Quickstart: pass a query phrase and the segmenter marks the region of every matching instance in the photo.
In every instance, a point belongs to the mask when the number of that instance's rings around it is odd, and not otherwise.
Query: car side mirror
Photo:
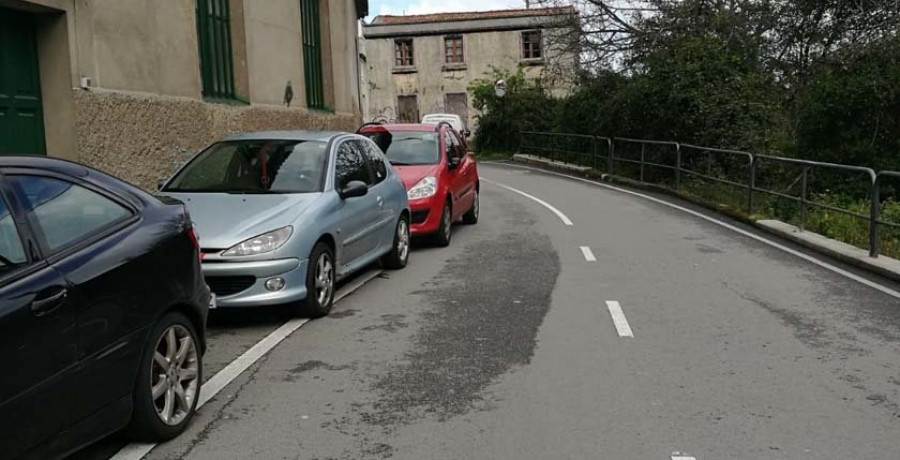
[[[368,191],[368,186],[364,182],[360,181],[350,181],[339,193],[340,197],[345,200],[351,198],[357,197],[361,197],[367,195]]]
[[[461,158],[456,156],[450,156],[448,165],[450,169],[454,169],[460,166],[461,162]]]
[[[471,131],[467,129],[464,129],[462,133],[465,139],[471,136]]]

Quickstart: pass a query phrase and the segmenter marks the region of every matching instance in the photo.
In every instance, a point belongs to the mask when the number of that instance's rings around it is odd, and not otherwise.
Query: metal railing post
[[[599,150],[599,140],[597,136],[592,136],[592,146],[593,150],[592,155],[592,160],[593,168],[595,171],[598,170]]]
[[[524,132],[520,130],[519,135],[519,153],[523,154],[527,154],[524,150]]]
[[[614,138],[608,138],[608,152],[607,169],[607,173],[612,174],[613,170],[614,156]]]
[[[872,193],[872,200],[870,214],[870,240],[869,244],[870,248],[870,257],[875,258],[879,256],[878,223],[880,212],[880,176],[877,176],[873,182]]]
[[[556,138],[555,134],[551,134],[551,143],[550,160],[552,161],[556,161],[557,151],[557,145]]]
[[[641,145],[641,151],[640,172],[640,182],[644,182],[645,159],[645,150],[646,144],[642,142]]]
[[[747,206],[748,214],[753,214],[754,210],[754,193],[756,173],[756,158],[751,153],[750,159],[749,178],[748,187]]]
[[[800,231],[805,231],[805,227],[807,214],[807,195],[808,177],[809,167],[805,167],[804,166],[802,176],[801,206],[801,214]]]
[[[675,181],[675,187],[676,191],[681,190],[681,165],[682,161],[681,152],[681,147],[680,143],[676,143],[676,158]]]

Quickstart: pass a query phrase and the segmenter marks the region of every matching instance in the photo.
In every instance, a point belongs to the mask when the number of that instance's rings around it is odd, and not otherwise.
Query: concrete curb
[[[648,184],[617,176],[597,172],[585,167],[547,160],[529,155],[515,154],[512,159],[517,162],[613,184],[622,185],[680,198],[715,212],[720,213],[755,227],[771,235],[786,239],[806,248],[841,261],[857,268],[900,282],[900,260],[882,256],[871,258],[866,250],[808,231],[801,231],[798,227],[775,220],[758,219],[748,215],[743,211],[728,206],[709,203],[662,186]]]

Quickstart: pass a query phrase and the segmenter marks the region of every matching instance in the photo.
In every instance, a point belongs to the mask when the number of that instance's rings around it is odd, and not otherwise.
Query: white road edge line
[[[618,301],[607,301],[606,303],[619,337],[627,337],[634,338],[633,332]]]
[[[559,210],[548,203],[534,196],[519,190],[497,182],[486,179],[482,177],[480,180],[500,187],[521,195],[534,201],[540,204],[558,216],[563,223],[567,226],[574,226],[573,222],[563,213]]]
[[[310,321],[304,317],[290,320],[271,333],[233,361],[202,385],[197,406],[198,410],[241,374],[295,331]],[[133,443],[121,448],[110,460],[139,460],[146,456],[158,444],[154,443]],[[365,275],[339,290],[336,294],[334,302],[336,303],[348,296],[376,277],[382,274],[383,270],[378,269]]]
[[[686,456],[680,455],[678,456],[671,456],[671,460],[696,460],[696,458],[692,456]]]
[[[605,188],[645,199],[692,215],[706,221],[725,228],[805,260],[820,267],[865,285],[900,300],[900,292],[867,279],[803,253],[776,242],[749,232],[723,221],[708,216],[701,213],[654,197],[598,182],[578,177],[530,167],[505,163],[497,163],[507,166],[530,170],[567,178]]]
[[[586,261],[589,262],[596,262],[596,258],[589,247],[587,246],[581,246],[580,248],[583,254]]]

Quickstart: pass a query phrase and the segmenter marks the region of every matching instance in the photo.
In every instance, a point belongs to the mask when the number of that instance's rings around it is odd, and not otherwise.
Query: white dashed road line
[[[672,460],[696,460],[696,458],[692,456],[688,456],[681,454],[675,454],[670,457],[671,459]]]
[[[580,248],[583,254],[586,261],[589,262],[596,262],[596,258],[589,247],[585,246],[581,246]]]
[[[706,221],[730,230],[767,245],[807,261],[813,264],[837,274],[865,285],[900,300],[900,292],[860,276],[781,244],[701,213],[648,195],[587,179],[526,166],[503,163],[503,165],[570,179],[594,185],[651,201],[692,215]]]
[[[482,177],[480,180],[500,187],[521,195],[534,201],[540,204],[558,216],[563,223],[567,226],[574,226],[573,222],[563,213],[559,210],[548,203],[534,196],[514,188],[486,179]]]
[[[634,338],[633,332],[618,301],[607,301],[606,303],[618,334],[621,337],[627,337]]]
[[[271,333],[233,361],[202,385],[197,406],[198,410],[240,375],[261,358],[294,332],[311,320],[304,318],[297,318],[289,321]],[[154,443],[133,443],[124,447],[113,456],[111,460],[140,460],[158,445]],[[334,302],[336,303],[354,292],[365,284],[381,274],[383,270],[375,270],[362,276],[358,279],[340,289],[336,294]]]

